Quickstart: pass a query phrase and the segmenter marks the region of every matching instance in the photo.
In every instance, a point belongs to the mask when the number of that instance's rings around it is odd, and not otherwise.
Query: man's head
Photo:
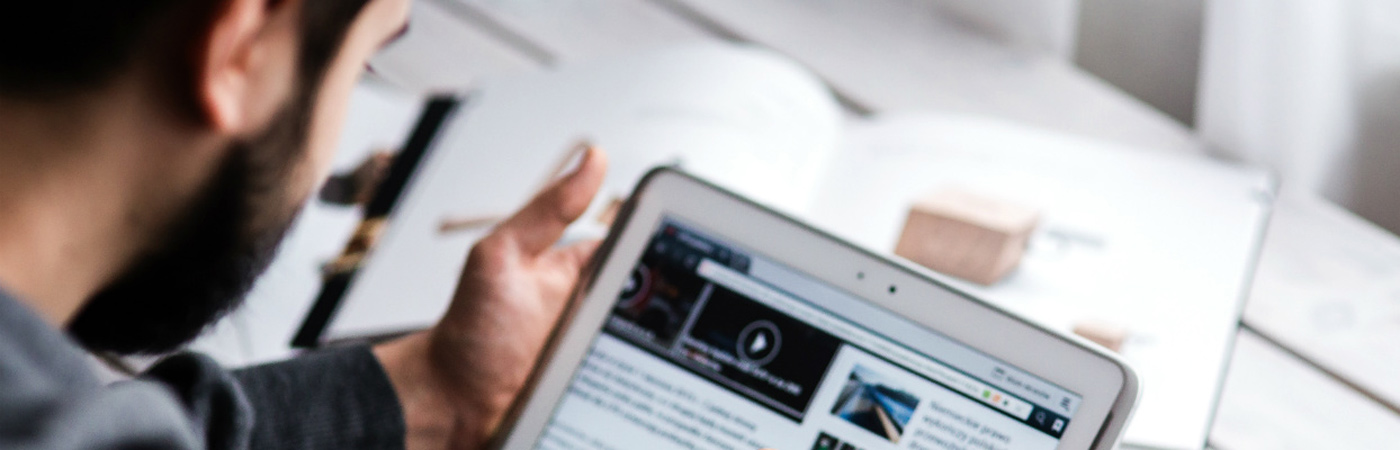
[[[256,276],[265,268],[302,202],[325,174],[352,86],[370,55],[404,27],[408,0],[57,0],[31,3],[0,18],[0,98],[8,107],[73,103],[136,92],[153,113],[134,141],[149,140],[150,146],[125,155],[149,166],[135,171],[148,179],[130,181],[142,195],[132,202],[171,206],[132,212],[130,222],[143,224],[138,249],[68,323],[69,331],[88,348],[123,353],[157,353],[175,349],[238,304]]]

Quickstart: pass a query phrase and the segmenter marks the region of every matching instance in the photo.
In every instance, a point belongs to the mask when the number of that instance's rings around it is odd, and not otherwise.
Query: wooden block
[[[1030,235],[1039,220],[1039,213],[1035,210],[1004,201],[959,190],[946,189],[924,198],[912,205],[895,251],[898,255],[934,270],[985,285],[991,285],[1009,273],[1020,261]]]
[[[1111,323],[1100,321],[1084,321],[1074,325],[1073,329],[1073,333],[1105,347],[1115,352],[1120,352],[1124,344],[1129,337],[1129,331],[1125,328]]]

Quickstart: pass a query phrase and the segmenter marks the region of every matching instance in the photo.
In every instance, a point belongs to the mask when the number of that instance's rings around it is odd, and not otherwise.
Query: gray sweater
[[[203,355],[188,353],[167,358],[138,379],[102,386],[88,366],[84,352],[64,334],[50,326],[19,302],[0,290],[0,449],[349,449],[354,448],[395,449],[404,447],[404,422],[398,401],[383,369],[367,348],[359,347],[313,353],[288,361],[228,372]]]

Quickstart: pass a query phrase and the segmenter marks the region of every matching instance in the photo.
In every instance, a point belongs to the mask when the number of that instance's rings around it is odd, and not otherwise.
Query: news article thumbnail
[[[693,310],[706,281],[693,272],[701,256],[697,250],[676,238],[678,231],[663,232],[654,238],[624,285],[614,310],[614,315],[627,320],[629,324],[628,334],[659,350],[671,348],[681,328]]]
[[[624,285],[606,327],[607,331],[671,361],[730,390],[795,421],[802,419],[820,382],[842,342],[834,337],[700,276],[696,271],[700,262],[708,258],[743,274],[749,265],[747,256],[674,224],[665,224],[655,235]]]
[[[898,443],[919,401],[917,397],[894,385],[877,372],[861,365],[856,365],[836,400],[831,413],[870,432],[894,442]]]
[[[742,386],[743,394],[753,397],[794,420],[801,420],[816,390],[842,342],[838,338],[721,286],[716,285],[682,344],[686,356],[712,369],[717,374]]]

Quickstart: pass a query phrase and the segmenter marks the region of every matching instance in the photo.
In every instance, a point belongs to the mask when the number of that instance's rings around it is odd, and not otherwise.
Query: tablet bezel
[[[531,376],[526,392],[517,399],[492,446],[511,450],[533,448],[616,302],[616,296],[663,218],[679,219],[754,250],[773,260],[884,308],[921,325],[1082,396],[1081,404],[1060,439],[1060,449],[1108,449],[1117,443],[1138,397],[1138,380],[1130,368],[1119,359],[1075,337],[1055,333],[940,282],[937,275],[914,265],[874,254],[675,169],[663,168],[651,171],[638,185],[573,295],[572,302]]]

